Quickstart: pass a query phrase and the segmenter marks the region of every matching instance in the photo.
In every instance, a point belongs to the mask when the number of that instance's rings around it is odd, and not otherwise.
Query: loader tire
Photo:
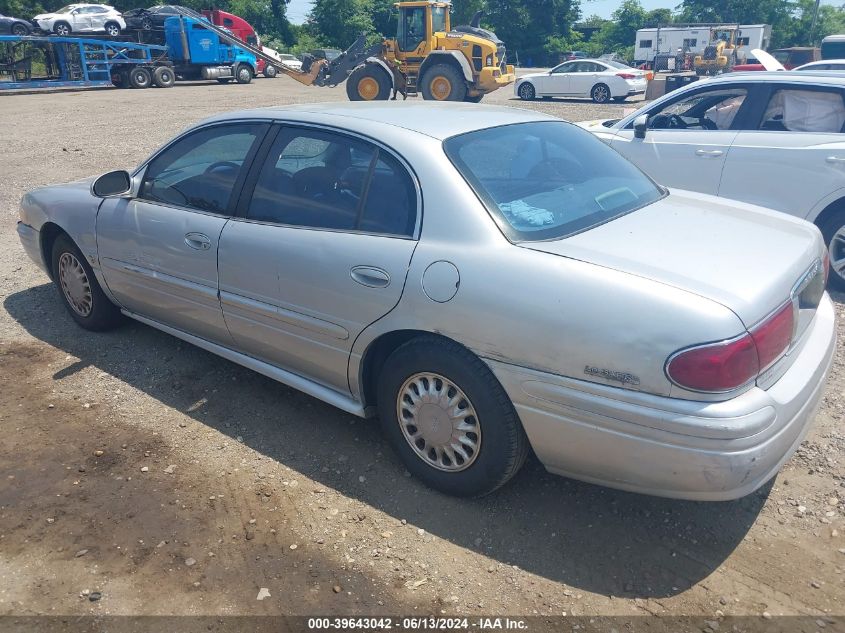
[[[346,89],[349,100],[357,101],[388,100],[392,89],[392,80],[382,68],[374,64],[366,64],[356,68],[350,75],[346,83]]]
[[[464,101],[467,93],[467,87],[464,77],[453,65],[438,63],[427,69],[422,77],[421,92],[425,100],[450,101]]]

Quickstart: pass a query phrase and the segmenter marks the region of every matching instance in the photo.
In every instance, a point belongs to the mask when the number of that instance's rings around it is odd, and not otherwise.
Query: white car
[[[845,290],[845,74],[827,71],[731,73],[697,82],[669,93],[621,119],[580,123],[663,185],[715,195],[778,210],[814,222],[822,232],[829,251],[832,286]],[[719,247],[714,243],[714,257]]]
[[[45,32],[52,32],[61,36],[67,36],[74,32],[104,32],[111,36],[118,36],[126,25],[121,13],[111,6],[98,4],[70,4],[54,12],[37,15],[31,20],[34,26]]]
[[[811,62],[797,67],[793,70],[802,71],[812,70],[815,71],[845,71],[845,59],[829,59],[825,60],[822,60]]]
[[[295,56],[291,54],[279,54],[280,61],[286,66],[296,70],[302,70],[302,62]]]
[[[597,103],[605,103],[610,100],[623,101],[628,97],[645,93],[648,81],[646,72],[625,65],[616,61],[589,59],[579,59],[565,62],[545,72],[528,74],[518,78],[515,84],[515,95],[524,100],[532,100],[539,97],[588,97]]]

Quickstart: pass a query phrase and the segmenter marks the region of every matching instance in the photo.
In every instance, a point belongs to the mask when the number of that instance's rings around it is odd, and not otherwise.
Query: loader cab
[[[397,48],[398,58],[421,58],[428,54],[434,47],[434,39],[433,34],[439,32],[448,32],[450,28],[450,4],[442,2],[402,2],[394,4],[398,9]]]

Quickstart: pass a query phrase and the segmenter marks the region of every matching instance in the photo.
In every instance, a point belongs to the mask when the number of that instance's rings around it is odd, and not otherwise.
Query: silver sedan
[[[665,190],[585,130],[535,112],[462,104],[343,104],[240,111],[205,120],[172,140],[132,172],[115,171],[94,179],[33,190],[23,197],[18,232],[26,251],[52,278],[71,317],[87,330],[105,330],[129,316],[363,417],[378,415],[386,436],[410,471],[431,486],[456,495],[484,495],[509,481],[532,450],[549,471],[605,485],[663,496],[707,500],[736,498],[752,492],[772,477],[805,436],[820,400],[835,346],[834,312],[825,288],[828,262],[820,232],[808,222],[760,208],[700,194]]]

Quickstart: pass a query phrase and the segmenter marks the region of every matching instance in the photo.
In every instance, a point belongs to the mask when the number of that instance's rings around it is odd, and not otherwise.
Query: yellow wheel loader
[[[737,62],[737,42],[739,34],[738,25],[726,25],[711,30],[710,42],[705,48],[704,52],[700,55],[696,55],[693,62],[694,69],[698,75],[709,75],[724,72],[729,72]]]

